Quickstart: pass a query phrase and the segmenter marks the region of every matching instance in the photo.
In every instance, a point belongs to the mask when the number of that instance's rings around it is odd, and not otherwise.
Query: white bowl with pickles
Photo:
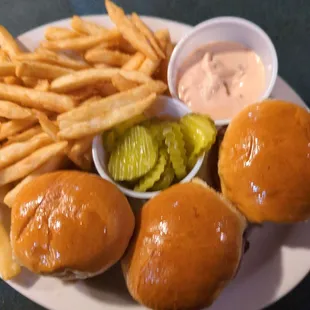
[[[191,110],[179,100],[165,96],[159,96],[156,101],[147,112],[105,132],[101,135],[96,136],[93,141],[92,152],[95,166],[100,176],[113,183],[127,196],[140,199],[149,199],[155,196],[162,190],[176,183],[188,182],[197,175],[201,167],[206,153],[216,140],[216,128],[214,122],[206,116],[192,114]]]

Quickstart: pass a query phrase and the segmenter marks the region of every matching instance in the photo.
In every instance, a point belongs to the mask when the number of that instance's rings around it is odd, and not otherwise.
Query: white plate
[[[251,236],[251,246],[249,251],[246,255],[239,274],[232,284],[227,288],[217,302],[209,309],[214,310],[258,310],[274,302],[286,294],[300,282],[310,269],[310,224],[299,224],[294,226],[266,225],[260,229],[256,229]],[[44,277],[38,277],[24,270],[22,274],[16,279],[8,282],[14,289],[35,302],[49,309],[56,310],[66,310],[70,309],[81,310],[101,310],[142,309],[129,296],[125,287],[119,268],[115,267],[102,276],[91,280],[67,284],[55,279]],[[188,25],[157,18],[144,17],[144,19],[152,29],[167,28],[171,31],[173,42],[178,40],[192,28]],[[279,77],[274,90],[273,96],[292,101],[300,105],[305,105],[301,98]],[[23,44],[32,51],[44,37],[44,26],[30,31],[19,37]],[[88,19],[98,23],[110,26],[111,24],[107,16],[90,16]],[[62,20],[52,24],[59,26],[69,26],[69,20]]]

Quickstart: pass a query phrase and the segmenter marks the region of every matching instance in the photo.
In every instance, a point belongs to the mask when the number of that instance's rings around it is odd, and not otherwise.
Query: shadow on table
[[[15,283],[25,288],[31,288],[39,279],[41,277],[23,268],[20,274],[12,280],[10,281],[13,283]]]
[[[123,307],[128,306],[132,306],[135,302],[130,295],[127,289],[123,275],[121,269],[120,264],[118,263],[103,274],[94,278],[79,283],[78,286],[79,291],[92,297],[109,304],[115,304],[119,305]]]

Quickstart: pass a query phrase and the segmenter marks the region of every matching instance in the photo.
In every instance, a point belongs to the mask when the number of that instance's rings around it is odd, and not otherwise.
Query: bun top
[[[13,205],[12,210],[11,240],[14,253],[18,261],[24,266],[36,273],[60,273],[68,270],[91,273],[96,273],[109,267],[121,258],[127,246],[134,229],[134,216],[125,196],[111,183],[95,175],[74,171],[61,171],[40,176],[24,186],[17,196]]]
[[[236,205],[250,221],[260,223],[265,221],[282,222],[295,222],[305,220],[310,217],[310,192],[309,188],[310,178],[310,114],[303,108],[291,103],[277,100],[267,100],[261,103],[250,105],[240,112],[232,121],[227,130],[221,145],[218,165],[222,191],[224,195]]]
[[[148,307],[154,309],[197,309],[211,304],[226,284],[234,277],[240,262],[243,246],[243,234],[246,224],[245,218],[235,209],[215,192],[208,187],[193,183],[186,183],[172,186],[147,202],[143,207],[137,219],[136,233],[122,261],[123,269],[128,288],[133,298]]]

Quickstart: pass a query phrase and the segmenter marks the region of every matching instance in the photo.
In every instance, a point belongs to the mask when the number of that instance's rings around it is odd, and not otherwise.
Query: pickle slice
[[[163,190],[169,187],[172,183],[174,179],[175,175],[173,167],[172,168],[171,163],[170,163],[168,164],[167,164],[165,169],[162,175],[159,180],[155,183],[151,190],[154,191],[158,191]]]
[[[186,145],[186,149],[189,157],[192,158],[197,157],[203,153],[203,152],[208,151],[215,142],[217,131],[214,123],[208,116],[196,114],[188,114],[181,118],[180,122],[182,131]]]
[[[112,178],[116,181],[132,181],[145,175],[155,166],[158,156],[158,147],[147,128],[140,126],[136,126],[127,130],[124,135],[117,141],[116,145],[111,154],[108,165],[108,170]]]
[[[187,172],[186,171],[186,155],[185,144],[183,139],[183,135],[179,124],[171,122],[166,124],[163,129],[163,135],[165,139],[165,144],[166,144],[170,160],[172,164],[176,176],[179,180],[185,177]]]
[[[135,191],[144,192],[151,188],[158,180],[160,180],[161,176],[165,170],[165,167],[167,163],[168,157],[167,151],[164,149],[160,149],[159,153],[159,157],[158,161],[152,170],[148,172],[145,176],[141,178],[139,182],[135,187],[134,189]]]

